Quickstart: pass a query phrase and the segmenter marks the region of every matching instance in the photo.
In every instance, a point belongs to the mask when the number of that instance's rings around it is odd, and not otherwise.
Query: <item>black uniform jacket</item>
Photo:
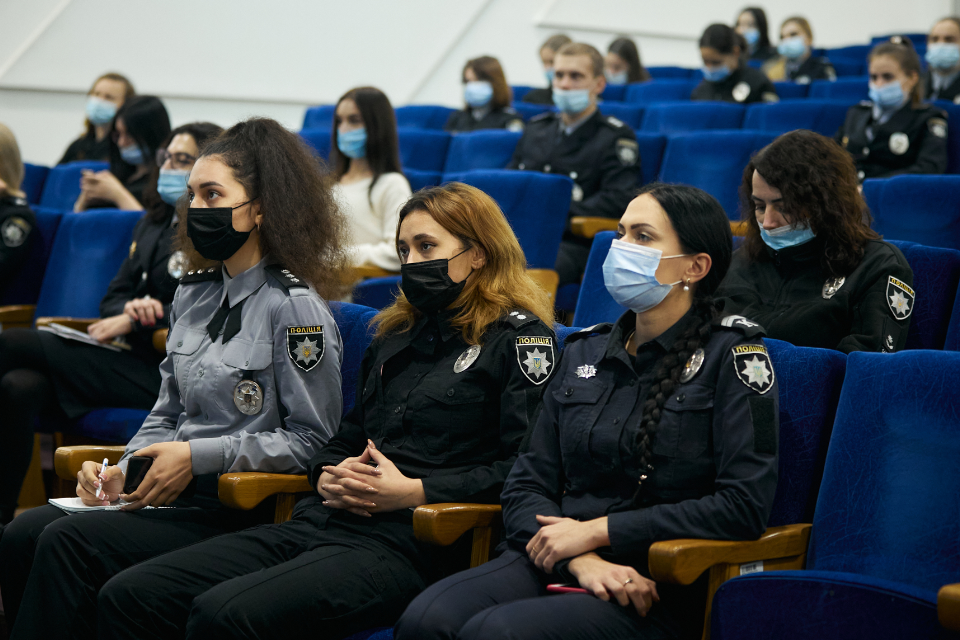
[[[779,55],[775,46],[768,45],[764,47],[759,47],[750,55],[749,60],[755,60],[766,61]]]
[[[898,248],[879,239],[867,242],[863,261],[836,287],[838,280],[824,270],[821,263],[824,252],[824,242],[816,238],[807,243],[779,251],[768,249],[764,260],[752,261],[742,249],[735,252],[731,266],[717,293],[718,298],[725,299],[724,312],[744,315],[762,324],[770,337],[786,341],[796,345],[834,349],[848,353],[854,351],[898,351],[905,345],[915,298],[912,288],[913,272]]]
[[[527,103],[553,105],[552,86],[545,88],[535,88],[524,94],[522,101]]]
[[[366,351],[361,367],[357,401],[350,413],[342,420],[339,430],[309,463],[311,484],[315,487],[324,465],[335,466],[348,457],[361,455],[368,439],[408,477],[422,479],[427,502],[496,502],[503,482],[515,460],[520,444],[535,420],[543,390],[555,369],[558,354],[554,332],[531,313],[517,310],[488,328],[476,360],[460,373],[455,368],[457,361],[472,348],[449,322],[455,312],[447,311],[422,317],[411,330],[376,340]]]
[[[611,562],[633,566],[648,576],[646,557],[651,542],[680,538],[757,539],[765,529],[774,498],[778,472],[778,390],[773,367],[761,340],[762,328],[740,317],[714,322],[712,335],[704,346],[703,364],[690,381],[679,383],[665,403],[652,443],[652,467],[637,500],[639,471],[635,443],[644,406],[659,361],[690,322],[701,322],[690,313],[658,338],[639,347],[635,366],[623,345],[635,326],[636,315],[629,310],[614,324],[600,324],[568,337],[559,371],[544,393],[543,408],[528,447],[519,457],[505,485],[501,498],[508,543],[520,552],[539,528],[535,515],[564,516],[582,521],[607,516],[610,546],[597,552]],[[567,563],[558,564],[562,576]]]
[[[557,113],[544,113],[530,120],[509,164],[509,169],[530,170],[569,176],[575,182],[569,216],[595,216],[619,219],[640,183],[641,161],[634,131],[618,119],[604,116],[598,110],[568,136],[561,129],[561,116]],[[574,239],[568,230],[564,239]]]
[[[901,174],[941,174],[947,170],[947,114],[939,108],[928,104],[914,105],[908,103],[899,110],[885,123],[877,125],[873,119],[872,102],[865,101],[850,108],[843,125],[834,137],[854,158],[861,181],[867,178],[886,177]],[[874,135],[872,142],[867,135],[867,127],[872,127]]]
[[[925,76],[924,84],[926,91],[925,99],[928,101],[941,100],[947,100],[960,105],[960,74],[947,86],[935,91],[933,87],[933,82],[930,71]]]
[[[720,101],[738,103],[775,102],[779,99],[773,84],[764,73],[748,66],[743,65],[721,82],[711,82],[704,80],[695,87],[691,95],[691,100]]]
[[[787,79],[802,84],[807,84],[815,80],[836,80],[836,73],[828,58],[809,56],[796,70],[791,70],[788,64],[786,67],[787,75]]]
[[[521,131],[525,128],[521,116],[511,106],[489,111],[479,119],[475,118],[470,108],[451,113],[444,127],[445,131],[456,133],[473,131],[485,129],[507,129],[513,131]]]
[[[98,142],[93,131],[88,134],[85,134],[70,144],[58,164],[62,164],[80,160],[95,160],[110,161],[110,136],[105,136],[102,140]]]
[[[36,218],[25,199],[12,196],[0,196],[0,291],[6,288],[14,280],[27,257],[32,243],[38,240],[36,230]]]

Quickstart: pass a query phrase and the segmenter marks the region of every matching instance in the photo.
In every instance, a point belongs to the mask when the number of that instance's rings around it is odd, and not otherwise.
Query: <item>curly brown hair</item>
[[[744,170],[740,192],[743,220],[748,224],[743,248],[751,259],[759,261],[770,259],[761,235],[752,200],[752,183],[755,170],[770,185],[781,192],[783,201],[782,211],[791,223],[807,220],[813,232],[826,243],[821,263],[825,271],[834,276],[848,276],[863,260],[865,243],[880,236],[869,227],[872,219],[865,201],[859,191],[856,168],[851,155],[833,140],[809,130],[796,130],[780,136],[754,156]]]
[[[347,222],[332,193],[333,178],[313,151],[297,136],[272,119],[253,118],[234,125],[208,144],[199,157],[217,157],[231,169],[236,180],[244,187],[248,201],[257,198],[263,218],[260,227],[261,253],[306,280],[324,299],[338,299],[342,294],[344,276],[347,266]],[[177,245],[186,255],[189,269],[220,265],[200,257],[187,235],[188,202],[184,198],[178,205],[179,218]]]

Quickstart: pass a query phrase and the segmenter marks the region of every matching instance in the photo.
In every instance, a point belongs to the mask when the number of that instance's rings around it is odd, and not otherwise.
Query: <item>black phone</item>
[[[128,495],[137,490],[151,466],[154,460],[152,457],[142,456],[132,456],[128,461],[127,470],[123,487],[123,494]]]

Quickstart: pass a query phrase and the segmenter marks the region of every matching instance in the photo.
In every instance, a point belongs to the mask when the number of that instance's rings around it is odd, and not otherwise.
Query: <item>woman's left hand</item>
[[[129,317],[125,314],[114,316],[100,320],[88,326],[87,330],[88,334],[102,343],[107,343],[119,336],[129,334],[133,328]]]
[[[589,552],[600,547],[609,545],[609,538],[607,530],[607,517],[581,522],[570,518],[536,515],[537,521],[542,527],[527,544],[526,551],[532,562],[539,568],[549,574],[557,562]]]
[[[119,193],[127,191],[119,179],[108,170],[103,170],[97,172],[84,174],[81,179],[81,188],[88,199],[99,199],[112,201],[116,202],[119,198]]]
[[[152,464],[138,488],[131,494],[120,497],[130,503],[121,508],[126,511],[133,511],[149,505],[157,507],[167,505],[174,501],[193,479],[191,446],[189,442],[181,441],[179,442],[166,442],[153,444],[135,452],[133,455],[150,457],[154,459]]]
[[[374,505],[360,507],[370,513],[381,513],[419,506],[426,503],[422,480],[405,477],[394,464],[376,448],[372,441],[368,440],[367,450],[371,460],[377,463],[380,475],[364,478],[364,482],[377,491],[362,496]],[[337,481],[322,487],[324,491],[336,495],[354,495],[356,491],[344,485],[350,479],[346,474]],[[326,468],[325,471],[338,476],[336,468]]]

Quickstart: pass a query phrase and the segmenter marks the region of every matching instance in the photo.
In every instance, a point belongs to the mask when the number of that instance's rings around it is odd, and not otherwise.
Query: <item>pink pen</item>
[[[107,469],[108,465],[108,458],[104,458],[102,465],[101,471],[99,475],[100,483],[96,495],[97,498],[103,500],[106,494],[103,491],[103,483],[105,479],[105,473]]]

